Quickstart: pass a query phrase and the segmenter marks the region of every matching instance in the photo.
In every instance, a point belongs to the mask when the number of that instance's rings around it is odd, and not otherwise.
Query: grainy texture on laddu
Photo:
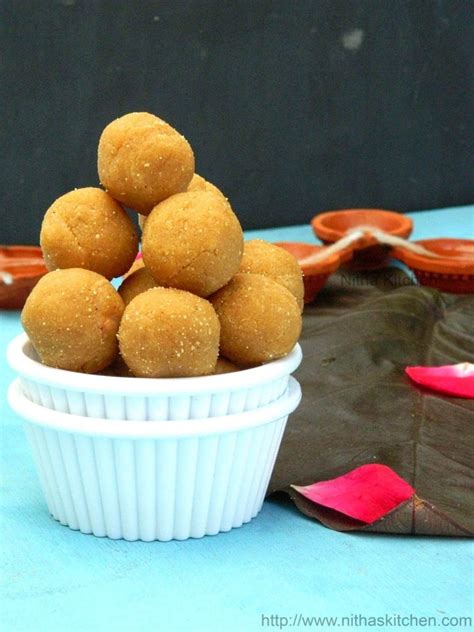
[[[144,112],[133,112],[111,122],[104,130],[100,138],[98,150],[98,172],[101,183],[113,197],[141,214],[147,215],[156,204],[173,194],[185,191],[192,178],[194,171],[194,155],[188,141],[166,122],[151,114]]]
[[[231,282],[210,298],[219,318],[221,325],[221,353],[232,361],[243,366],[261,364],[287,355],[297,342],[301,331],[301,318],[300,309],[291,292],[274,280],[264,276],[250,273],[238,273]]]
[[[118,347],[116,336],[124,308],[123,301],[113,287],[105,278],[94,272],[87,270],[72,268],[50,272],[40,280],[28,297],[22,313],[22,324],[42,362],[53,367],[74,371],[93,373],[104,369],[117,357]]]
[[[291,253],[276,245],[260,239],[245,242],[243,256],[239,272],[260,274],[268,277],[274,280],[288,289],[295,297],[301,310],[303,309],[304,286],[302,272],[299,264],[297,260]]]
[[[138,235],[131,220],[119,204],[103,190],[92,187],[76,189],[60,197],[50,206],[43,219],[40,237],[41,245],[46,264],[49,270],[79,267],[94,271],[110,279],[118,277],[127,272],[134,260],[138,250]]]
[[[186,190],[186,191],[190,192],[195,191],[205,191],[216,194],[221,196],[227,200],[224,194],[214,185],[206,180],[198,174],[194,174]],[[146,215],[139,214],[138,219],[140,228],[143,232],[147,218]]]
[[[143,234],[143,259],[158,284],[183,289],[204,297],[208,296],[222,287],[238,272],[243,252],[243,236],[240,224],[229,204],[221,194],[205,191],[193,191],[174,195],[155,207],[148,217]]]
[[[196,376],[212,374],[215,370],[219,347],[220,326],[215,312],[209,302],[188,292],[169,288],[155,287],[137,296],[126,307],[120,326],[119,335],[120,350],[123,358],[128,366],[135,375],[141,377],[177,377]]]

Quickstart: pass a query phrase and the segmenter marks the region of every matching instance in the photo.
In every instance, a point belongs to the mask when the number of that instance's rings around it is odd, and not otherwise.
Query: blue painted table
[[[6,405],[6,388],[14,376],[6,365],[3,352],[0,360],[1,394],[1,514],[0,531],[1,575],[0,628],[1,632],[112,631],[205,630],[210,631],[280,629],[374,629],[372,617],[382,617],[380,629],[394,627],[435,629],[434,621],[424,621],[421,617],[434,617],[439,629],[470,629],[456,618],[473,616],[472,542],[459,539],[336,533],[301,515],[292,505],[266,501],[260,515],[253,522],[229,533],[184,542],[150,543],[115,541],[82,535],[58,524],[49,516],[42,497],[19,418]],[[444,236],[473,238],[474,234],[474,206],[412,214],[415,222],[414,238]],[[259,236],[271,240],[314,241],[310,227],[302,226],[249,232],[247,238]],[[21,330],[18,312],[0,314],[0,344],[3,351],[9,340]],[[310,617],[340,617],[334,622]],[[446,624],[443,617],[454,618]]]

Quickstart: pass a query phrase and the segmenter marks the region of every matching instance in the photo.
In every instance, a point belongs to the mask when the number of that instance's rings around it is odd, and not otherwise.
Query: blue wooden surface
[[[2,352],[0,361],[1,397],[1,503],[0,543],[1,566],[0,627],[1,632],[112,631],[205,630],[209,631],[283,629],[377,629],[355,616],[389,616],[387,628],[394,626],[396,615],[437,618],[438,630],[470,629],[466,626],[442,625],[442,617],[473,617],[472,542],[462,539],[381,536],[361,534],[343,534],[331,531],[304,517],[290,504],[266,501],[260,515],[251,523],[228,533],[187,542],[151,543],[113,541],[82,535],[59,525],[47,514],[19,418],[6,407],[6,389],[13,377]],[[474,238],[474,206],[412,214],[415,221],[415,238],[445,236]],[[247,237],[261,236],[271,240],[312,241],[312,233],[306,226],[248,233]],[[18,312],[0,314],[0,344],[3,351],[10,339],[21,330]],[[347,625],[341,619],[334,625],[312,621],[306,627],[298,617],[348,616],[361,625]],[[404,629],[416,629],[413,618]]]

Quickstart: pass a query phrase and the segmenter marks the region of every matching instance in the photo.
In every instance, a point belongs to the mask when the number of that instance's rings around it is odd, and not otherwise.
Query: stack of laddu
[[[186,139],[163,120],[149,113],[131,113],[114,120],[103,130],[98,147],[98,173],[103,189],[91,187],[74,190],[58,198],[45,213],[40,239],[49,273],[39,282],[27,300],[22,315],[22,323],[42,363],[71,371],[143,377],[179,377],[209,375],[265,363],[288,354],[300,337],[303,284],[299,264],[287,251],[259,239],[244,244],[241,226],[226,197],[213,185],[195,173],[194,153]],[[141,214],[143,260],[136,261],[140,239],[123,205]],[[125,275],[127,275],[117,293],[109,280]]]

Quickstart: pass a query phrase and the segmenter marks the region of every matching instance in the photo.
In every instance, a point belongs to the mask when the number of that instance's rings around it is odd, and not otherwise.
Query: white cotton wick
[[[327,259],[333,254],[345,249],[353,243],[359,240],[364,235],[364,231],[361,229],[353,229],[336,242],[330,245],[325,247],[320,251],[308,256],[303,259],[299,260],[300,264],[303,265],[316,263]]]
[[[415,253],[425,256],[433,257],[435,258],[440,256],[438,254],[428,250],[422,246],[408,240],[385,232],[375,227],[367,226],[358,227],[358,228],[376,238],[379,243],[394,246],[400,246]]]
[[[2,271],[0,271],[0,280],[6,285],[12,285],[14,280],[12,275],[10,273]]]
[[[309,265],[323,261],[330,257],[333,254],[343,250],[366,235],[374,237],[379,244],[394,246],[400,246],[410,251],[421,255],[435,258],[440,256],[439,255],[426,249],[422,246],[409,241],[400,237],[389,234],[373,226],[359,226],[350,230],[340,239],[336,242],[316,253],[300,260],[300,265]]]

